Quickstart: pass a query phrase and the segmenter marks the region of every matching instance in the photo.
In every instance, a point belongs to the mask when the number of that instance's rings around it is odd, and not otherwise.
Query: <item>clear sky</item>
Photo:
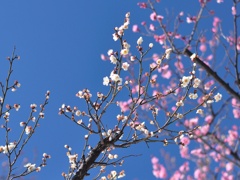
[[[41,103],[44,99],[44,95],[47,90],[51,91],[50,102],[46,110],[46,116],[40,123],[40,128],[38,128],[34,137],[28,146],[28,150],[24,152],[23,157],[27,156],[32,163],[41,161],[42,153],[45,152],[52,156],[47,165],[40,173],[33,173],[31,176],[39,180],[44,179],[61,179],[61,172],[67,171],[68,165],[68,160],[64,146],[66,144],[70,145],[74,151],[80,153],[83,141],[83,130],[75,125],[71,122],[63,117],[58,115],[58,109],[62,103],[81,106],[84,106],[84,102],[75,97],[76,92],[84,88],[92,89],[95,92],[104,90],[102,83],[102,78],[110,73],[112,67],[110,63],[105,62],[100,59],[100,54],[105,53],[110,49],[119,47],[119,43],[115,43],[112,39],[113,28],[122,24],[126,12],[131,12],[131,27],[134,24],[139,24],[144,20],[149,20],[150,11],[140,9],[137,5],[137,0],[106,0],[100,1],[80,0],[73,0],[69,1],[63,0],[52,1],[48,0],[23,0],[19,1],[15,0],[9,0],[0,2],[0,80],[4,79],[5,71],[7,64],[5,61],[6,56],[10,56],[14,46],[16,46],[16,53],[21,56],[21,60],[15,63],[13,80],[17,79],[23,85],[16,93],[12,95],[8,102],[21,103],[21,109],[17,116],[12,121],[19,122],[27,118],[30,103]],[[135,148],[123,150],[124,154],[143,154],[139,157],[133,157],[126,160],[126,164],[120,169],[125,169],[127,175],[127,179],[137,180],[155,179],[152,173],[150,158],[153,154],[160,157],[160,148],[163,148],[162,144],[151,145],[149,149],[145,144],[133,146]],[[186,14],[194,12],[194,7],[198,8],[197,3],[192,3],[187,9],[179,2],[172,3],[168,0],[163,1],[159,9],[164,12],[167,7],[171,12],[185,10]],[[130,28],[127,35],[129,42],[135,43],[139,35],[133,34]],[[178,152],[178,146],[175,151],[173,147],[164,148],[165,151],[174,151]],[[16,122],[17,126],[13,126],[13,130],[20,128]],[[220,5],[219,10],[224,7]],[[1,138],[0,143],[4,143]],[[106,170],[113,169],[112,167]]]

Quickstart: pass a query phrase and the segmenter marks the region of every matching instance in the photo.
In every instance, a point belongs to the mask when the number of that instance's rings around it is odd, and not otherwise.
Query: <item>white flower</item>
[[[213,100],[207,100],[207,104],[210,104],[214,102]]]
[[[25,132],[27,135],[31,133],[33,130],[31,126],[27,126],[25,129]]]
[[[36,104],[32,104],[31,103],[30,108],[34,109],[38,106]]]
[[[126,62],[122,64],[122,69],[125,71],[127,71],[129,67],[129,64]]]
[[[115,40],[116,42],[119,38],[119,35],[115,33],[113,34],[112,34],[114,42]]]
[[[40,112],[39,115],[40,118],[44,118],[44,113],[42,112]]]
[[[190,99],[197,99],[198,98],[198,94],[196,93],[190,93],[189,96]]]
[[[159,65],[161,65],[162,61],[163,60],[159,59],[155,62]]]
[[[76,116],[80,116],[81,114],[81,112],[82,111],[78,110],[75,112]]]
[[[149,48],[152,48],[153,47],[153,43],[150,43],[149,46]]]
[[[20,126],[22,127],[26,125],[26,123],[24,122],[20,122]]]
[[[121,50],[121,55],[127,55],[129,53],[129,49],[125,49],[127,48]]]
[[[171,55],[172,50],[173,49],[169,48],[165,50],[166,59],[169,59],[170,57],[170,53]]]
[[[111,55],[110,58],[111,63],[116,64],[117,62],[117,60],[115,56],[113,55]]]
[[[119,173],[118,178],[122,178],[126,175],[125,174],[124,170],[123,170]]]
[[[107,76],[103,78],[103,85],[108,86],[110,81],[108,77]]]
[[[217,102],[221,100],[222,98],[222,94],[219,93],[214,96],[215,102]]]
[[[193,86],[194,88],[198,88],[201,82],[202,81],[198,78],[195,78],[193,82],[194,83]]]
[[[117,172],[115,171],[111,171],[111,173],[112,177],[116,177],[117,176]]]
[[[201,114],[202,115],[203,114],[203,110],[202,109],[198,109],[196,112],[197,114]]]
[[[178,106],[184,106],[184,102],[181,100],[177,102],[176,105],[176,106],[180,107]]]
[[[179,113],[178,112],[177,117],[178,119],[182,119],[183,117],[183,115]]]
[[[118,155],[116,153],[113,157],[115,158],[113,159],[117,159],[118,157]]]
[[[36,168],[36,164],[27,163],[27,164],[23,166],[26,167],[28,170],[28,172],[31,172],[35,170]]]
[[[191,76],[183,76],[182,80],[181,80],[182,82],[181,86],[183,87],[187,87],[191,79]]]
[[[190,58],[192,61],[196,58],[197,58],[197,55],[195,53],[191,55]]]
[[[107,56],[111,56],[114,52],[113,49],[109,49],[107,53],[109,55]]]
[[[141,38],[140,36],[138,40],[137,39],[137,44],[140,45],[142,44],[143,40],[142,36]]]
[[[100,180],[107,180],[106,176],[103,176],[103,178],[102,176]]]
[[[121,77],[117,74],[114,74],[113,71],[110,75],[111,80],[115,82],[118,82],[118,85],[121,85],[122,83],[122,78],[119,78]]]
[[[115,157],[111,154],[109,154],[108,157],[109,159],[113,159]]]
[[[130,49],[130,44],[128,44],[125,40],[123,43],[123,47],[126,49]]]
[[[9,152],[14,148],[15,148],[16,144],[15,146],[15,143],[11,142],[9,145],[1,146],[0,147],[0,153],[3,152],[5,154]]]
[[[130,59],[131,61],[135,61],[136,57],[135,56],[131,56]]]

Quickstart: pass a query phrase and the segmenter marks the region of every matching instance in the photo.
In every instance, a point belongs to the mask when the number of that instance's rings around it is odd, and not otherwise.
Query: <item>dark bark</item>
[[[239,101],[240,101],[240,94],[230,87],[228,83],[223,80],[220,76],[207,65],[201,60],[197,57],[193,60],[199,65],[210,75],[227,91],[230,95],[234,97]],[[193,53],[187,49],[186,49],[184,53],[185,54],[190,57]]]
[[[96,161],[96,160],[102,152],[103,151],[107,149],[109,147],[113,145],[121,137],[122,133],[117,134],[110,142],[108,137],[104,139],[103,138],[103,142],[99,141],[96,147],[92,149],[90,154],[89,154],[85,160],[83,160],[82,164],[81,164],[79,169],[76,173],[76,175],[71,179],[74,180],[83,180],[85,176],[91,175],[87,172],[91,169],[91,167]]]

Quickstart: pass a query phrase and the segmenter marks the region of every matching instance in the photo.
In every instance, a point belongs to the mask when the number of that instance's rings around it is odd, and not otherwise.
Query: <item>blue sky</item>
[[[83,141],[83,130],[77,127],[70,121],[58,115],[58,109],[62,103],[76,105],[80,107],[85,105],[80,100],[75,97],[76,92],[84,88],[89,88],[95,92],[100,91],[104,91],[102,84],[102,78],[110,73],[112,67],[109,63],[105,62],[100,59],[100,54],[106,53],[108,49],[119,47],[119,43],[115,43],[112,39],[113,28],[122,24],[126,12],[131,12],[131,26],[134,24],[139,24],[144,20],[149,19],[150,12],[146,10],[141,10],[137,5],[138,1],[116,0],[93,1],[85,0],[79,1],[75,0],[69,1],[60,0],[56,1],[36,0],[37,1],[24,0],[20,1],[12,0],[0,2],[0,73],[1,81],[6,73],[3,69],[6,69],[7,63],[4,59],[11,54],[14,45],[16,48],[16,53],[21,56],[21,60],[14,65],[14,71],[13,80],[17,79],[23,86],[9,98],[9,102],[17,102],[21,104],[21,110],[13,121],[21,122],[21,119],[27,118],[30,103],[41,103],[44,99],[44,95],[47,90],[51,91],[50,102],[46,110],[46,117],[41,121],[36,133],[24,155],[29,156],[31,163],[35,161],[33,154],[37,155],[36,162],[40,162],[43,151],[52,155],[52,157],[49,161],[47,167],[43,168],[41,173],[35,173],[31,175],[37,179],[61,179],[61,172],[67,170],[68,166],[68,161],[64,147],[65,144],[72,146],[74,151],[80,153],[81,148]],[[163,144],[156,144],[148,149],[145,144],[133,146],[135,147],[126,151],[123,153],[134,152],[137,154],[144,154],[140,157],[127,159],[124,168],[127,174],[127,179],[153,179],[150,159],[151,155],[160,155],[160,149]],[[163,0],[159,11],[165,11],[166,8],[173,12],[178,12],[185,6],[179,2],[172,3]],[[131,27],[127,34],[129,41],[134,43],[140,35],[131,33]],[[194,5],[196,2],[186,12],[190,13],[195,12]],[[172,147],[165,148],[166,152]],[[13,126],[16,129],[21,127]],[[219,8],[224,7],[219,4]]]

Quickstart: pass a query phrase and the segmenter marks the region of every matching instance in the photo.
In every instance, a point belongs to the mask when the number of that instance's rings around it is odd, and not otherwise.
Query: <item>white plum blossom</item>
[[[78,110],[75,112],[76,116],[80,116],[81,114],[81,112],[82,111]]]
[[[159,59],[155,62],[159,65],[161,65],[162,61],[163,60]]]
[[[119,75],[112,72],[111,71],[110,77],[112,81],[117,82],[118,82],[118,85],[121,85],[122,83],[122,77],[121,79]]]
[[[143,40],[142,36],[141,38],[140,36],[138,40],[137,39],[137,44],[140,45],[142,44]]]
[[[25,122],[20,122],[20,127],[23,127],[27,124]]]
[[[180,107],[178,106],[184,106],[184,102],[181,100],[177,102],[176,105],[176,106]]]
[[[197,56],[194,52],[190,57],[190,59],[193,61],[196,57],[197,59]]]
[[[203,110],[202,109],[198,109],[196,112],[197,114],[201,114],[202,115],[203,114]]]
[[[109,154],[108,157],[109,159],[113,159],[115,157],[111,154]]]
[[[182,119],[183,118],[183,114],[178,113],[177,116],[178,119]]]
[[[118,178],[122,178],[126,175],[125,174],[124,170],[123,170],[119,173]]]
[[[121,55],[127,55],[129,53],[129,49],[125,48],[121,50]]]
[[[15,148],[16,144],[12,142],[10,143],[8,144],[10,145],[0,146],[0,153],[3,152],[5,154],[9,152],[14,148]]]
[[[190,76],[183,76],[182,80],[180,81],[182,82],[181,87],[187,87],[192,77]]]
[[[112,177],[116,177],[117,176],[117,172],[113,170],[112,172],[111,170],[111,173]]]
[[[117,63],[117,59],[114,55],[110,55],[110,59],[111,63],[116,64]]]
[[[33,130],[31,126],[27,126],[25,129],[25,132],[28,136]]]
[[[153,43],[149,43],[149,48],[152,48],[153,47]]]
[[[214,96],[215,102],[217,102],[221,100],[222,98],[222,94],[219,93]]]
[[[107,56],[111,56],[114,52],[113,49],[109,49],[107,53],[109,55]]]
[[[214,103],[214,100],[207,100],[207,104],[209,104]]]
[[[135,61],[136,57],[135,56],[131,56],[130,59],[131,61]]]
[[[103,85],[108,86],[110,81],[108,77],[107,76],[103,78]]]
[[[171,55],[172,50],[173,49],[169,48],[165,50],[166,59],[169,59],[170,57],[170,53]]]
[[[126,62],[122,64],[122,69],[125,71],[127,71],[129,67],[129,64]]]
[[[195,78],[193,82],[194,83],[193,86],[194,88],[198,88],[201,82],[202,81],[198,78]]]
[[[119,39],[119,35],[117,33],[113,33],[112,36],[113,36],[113,40],[116,41]]]
[[[198,98],[198,94],[196,93],[190,93],[189,96],[190,99],[197,99]]]
[[[28,172],[32,172],[32,171],[36,170],[36,164],[27,163],[27,164],[23,166],[26,167],[28,170]]]
[[[130,44],[129,44],[125,41],[124,40],[123,45],[124,48],[129,50],[130,48]]]

